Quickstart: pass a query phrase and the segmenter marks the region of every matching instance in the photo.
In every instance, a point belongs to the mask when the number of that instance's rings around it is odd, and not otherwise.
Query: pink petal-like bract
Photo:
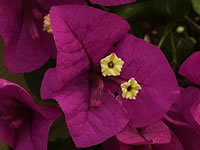
[[[181,66],[179,70],[179,73],[188,79],[193,83],[197,85],[200,85],[200,66],[199,68],[200,60],[200,52],[196,52],[194,53],[186,59],[182,65]]]
[[[40,106],[36,105],[30,95],[21,87],[13,83],[3,79],[0,79],[0,139],[6,143],[14,149],[12,150],[22,150],[26,149],[31,150],[47,150],[48,135],[49,129],[51,125],[57,118],[61,116],[60,110],[58,108],[51,106]]]
[[[123,104],[129,112],[131,120],[130,124],[135,127],[143,127],[161,119],[175,101],[180,92],[177,83],[176,78],[167,60],[161,50],[155,46],[141,39],[139,39],[129,34],[127,34],[119,43],[116,48],[116,54],[124,61],[124,65],[120,77],[126,80],[131,79],[129,78],[134,77],[140,85],[142,89],[137,96],[136,101],[127,101],[127,99],[123,99]]]
[[[170,143],[171,139],[171,135],[170,131],[166,125],[161,121],[152,124],[143,128],[138,129],[138,130],[135,128],[131,128],[130,126],[126,126],[126,128],[122,130],[118,135],[117,133],[117,138],[120,142],[128,144],[135,145],[160,144]]]

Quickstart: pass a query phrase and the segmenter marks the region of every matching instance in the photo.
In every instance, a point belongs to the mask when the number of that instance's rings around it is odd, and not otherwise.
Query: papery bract
[[[170,149],[177,150],[183,150],[183,149],[182,145],[178,139],[170,129],[162,122],[160,121],[158,122],[150,125],[143,128],[131,128],[129,125],[118,134],[116,136],[118,140],[118,141],[113,138],[110,139],[107,141],[103,143],[103,149],[105,150],[109,150],[113,146],[120,150],[172,150]],[[111,140],[111,139],[112,139],[112,143]]]
[[[199,134],[200,134],[200,108],[199,109],[200,101],[200,71],[199,67],[200,61],[199,62],[200,56],[200,52],[195,52],[197,53],[193,53],[189,58],[188,57],[185,61],[181,66],[179,72],[182,75],[188,79],[191,83],[187,88],[183,88],[181,89],[181,93],[176,102],[172,107],[168,113],[168,115],[176,121],[179,121],[187,124],[182,126],[189,126]],[[174,122],[172,121],[172,123],[176,123]]]
[[[171,136],[170,131],[166,125],[161,121],[154,123],[150,125],[139,129],[133,128],[129,126],[127,126],[118,134],[116,136],[119,141],[122,142],[126,144],[136,145],[140,145],[157,144],[170,143],[171,139]]]
[[[179,89],[177,85],[176,79],[166,59],[160,50],[156,47],[127,33],[129,26],[126,21],[115,15],[110,13],[86,6],[71,6],[64,6],[53,7],[50,12],[51,22],[53,33],[58,51],[57,58],[57,64],[56,68],[50,69],[46,72],[41,89],[41,95],[43,99],[52,98],[56,99],[63,110],[70,133],[77,147],[85,147],[97,144],[102,142],[110,137],[115,135],[125,127],[130,117],[130,126],[145,126],[160,119],[167,111],[179,93]],[[120,76],[107,77],[103,77],[101,73],[100,60],[114,52],[120,58],[125,62]],[[137,96],[135,101],[121,98],[121,81],[128,81],[132,76],[136,79],[142,88]],[[119,96],[115,99],[114,92],[118,92]],[[113,46],[119,41],[116,47]]]
[[[52,35],[48,34],[49,33],[43,31],[43,17],[49,13],[50,7],[55,5],[70,4],[84,4],[85,0],[26,0],[0,0],[0,34],[3,38],[5,45],[4,56],[4,60],[6,65],[11,72],[19,73],[17,72],[29,72],[36,69],[40,67],[50,58],[56,58],[56,49]]]
[[[81,7],[79,6],[62,6],[58,7],[53,7],[50,14],[52,22],[52,26],[58,50],[57,61],[57,65],[56,69],[51,69],[47,72],[42,84],[42,88],[41,93],[43,98],[51,97],[56,99],[65,114],[67,124],[75,144],[79,147],[85,147],[97,144],[116,134],[118,132],[127,124],[128,120],[126,116],[126,113],[120,105],[115,99],[113,95],[111,95],[107,92],[103,92],[102,98],[107,100],[102,103],[100,108],[94,108],[89,106],[89,103],[91,86],[88,80],[92,76],[87,73],[87,71],[90,67],[90,62],[99,62],[102,57],[112,51],[113,45],[128,31],[129,27],[128,23],[120,18],[119,16],[86,6]],[[56,89],[59,85],[63,85],[61,89]],[[88,51],[92,57],[88,58]],[[95,82],[93,82],[94,88],[95,91]],[[106,91],[105,87],[102,91]]]
[[[133,77],[137,80],[140,85],[142,89],[137,96],[136,101],[134,102],[127,101],[126,99],[123,99],[123,103],[124,107],[128,110],[131,120],[130,121],[131,126],[136,127],[143,127],[154,122],[159,120],[167,112],[170,107],[175,101],[175,100],[179,94],[179,90],[175,76],[166,59],[161,50],[149,43],[137,38],[130,35],[125,36],[119,43],[116,48],[116,53],[124,62],[124,66],[121,73],[120,77],[124,79],[128,79]]]
[[[193,83],[197,85],[200,85],[200,70],[199,66],[200,62],[200,52],[195,52],[184,61],[179,70],[179,73],[188,79]]]
[[[118,150],[185,150],[182,145],[178,138],[176,136],[172,131],[171,134],[171,141],[170,143],[162,144],[155,144],[157,143],[147,146],[149,145],[131,145],[120,142],[119,141],[119,145],[120,149]],[[106,149],[106,148],[103,150],[108,150],[110,149]]]
[[[0,78],[0,139],[6,143],[14,149],[12,150],[21,150],[25,149],[32,150],[47,150],[48,134],[49,128],[54,121],[56,119],[61,116],[61,114],[58,108],[51,106],[37,106],[34,101],[28,93],[22,88],[14,83],[8,81]]]
[[[199,107],[200,103],[200,67],[199,69],[200,61],[200,52],[195,52],[188,58],[187,58],[181,66],[179,72],[179,73],[185,77],[190,80],[190,82],[194,85],[189,86],[188,89],[190,88],[190,91],[182,91],[185,92],[185,95],[189,95],[192,91],[194,93],[193,95],[187,96],[187,99],[185,98],[189,103],[190,101],[190,105],[187,105],[186,103],[185,107],[191,107],[188,109],[190,109],[189,111],[193,117],[194,120],[200,125],[200,109]],[[191,124],[193,121],[192,122],[189,121]],[[198,127],[200,130],[200,126]],[[180,101],[181,103],[181,100]]]
[[[171,122],[178,125],[190,127],[194,129],[199,135],[200,133],[200,127],[198,121],[198,115],[199,117],[198,110],[199,110],[198,107],[197,107],[200,101],[200,96],[199,98],[200,90],[200,89],[197,88],[192,86],[190,86],[186,88],[182,88],[181,91],[180,95],[177,100],[177,102],[173,105],[168,113],[167,113],[169,117],[173,119],[174,120],[169,120],[167,117],[166,119]],[[180,122],[180,124],[175,122]],[[196,117],[197,119],[197,120],[195,119]]]
[[[182,88],[181,91],[180,95],[177,100],[168,113],[168,116],[172,118],[165,118],[171,123],[168,123],[170,127],[179,139],[181,142],[185,150],[196,150],[200,149],[199,138],[200,140],[200,114],[199,116],[200,108],[199,109],[200,101],[200,71],[199,67],[200,61],[200,52],[195,52],[184,61],[180,68],[179,73],[185,77],[190,80],[190,85],[186,88]]]

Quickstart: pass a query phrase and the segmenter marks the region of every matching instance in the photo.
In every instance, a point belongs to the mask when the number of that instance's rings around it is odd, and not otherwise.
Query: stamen
[[[123,93],[122,92],[122,97],[128,99],[136,99],[136,96],[142,88],[141,87],[134,78],[132,78],[127,82],[125,82],[121,84],[121,88]]]
[[[99,77],[98,76],[96,83],[91,83],[93,84],[97,84],[97,87],[93,87],[91,90],[91,92],[90,105],[93,107],[100,107],[102,105],[102,101],[103,93],[104,85],[103,80]]]
[[[100,62],[101,66],[101,71],[104,77],[105,76],[119,76],[123,65],[124,63],[121,59],[117,57],[115,53],[112,53],[112,54],[108,56],[103,59],[102,58]]]
[[[22,124],[24,120],[18,119],[12,121],[11,122],[9,126],[13,128],[17,128]]]
[[[32,21],[30,21],[29,28],[31,35],[33,39],[39,39],[40,37],[39,33],[38,32],[37,28],[34,22]]]
[[[32,13],[35,18],[39,20],[40,19],[42,18],[42,14],[36,7],[32,7]]]
[[[52,33],[51,23],[50,19],[50,15],[49,14],[46,16],[44,16],[44,22],[43,27],[43,31],[47,31],[48,33]]]

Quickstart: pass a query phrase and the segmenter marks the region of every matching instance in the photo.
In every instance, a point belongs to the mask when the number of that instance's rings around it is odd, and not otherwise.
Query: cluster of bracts
[[[4,79],[0,79],[0,139],[15,150],[47,150],[48,135],[49,129],[53,122],[64,113],[67,127],[74,142],[77,147],[88,147],[102,143],[105,150],[142,150],[200,150],[200,99],[199,95],[200,91],[200,71],[199,67],[200,61],[200,52],[193,53],[181,66],[179,73],[189,80],[193,84],[186,88],[180,88],[177,83],[176,77],[167,60],[161,50],[153,45],[128,33],[130,27],[127,21],[116,15],[102,10],[85,5],[85,0],[0,0],[0,33],[4,42],[4,61],[10,72],[17,73],[30,72],[39,68],[45,64],[50,58],[56,58],[56,67],[48,69],[44,76],[40,90],[42,99],[55,99],[60,107],[37,105],[27,91],[18,85]],[[106,6],[118,5],[133,2],[135,0],[91,0],[91,2],[101,5]]]

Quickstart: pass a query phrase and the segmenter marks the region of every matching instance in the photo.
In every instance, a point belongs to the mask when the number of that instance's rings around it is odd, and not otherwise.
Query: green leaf
[[[64,116],[62,116],[62,117],[56,120],[51,127],[50,130],[48,138],[49,141],[56,141],[57,139],[61,139],[65,140],[70,137],[68,130],[66,125]]]
[[[194,44],[191,40],[182,38],[181,37],[178,41],[177,46],[176,44],[177,62],[179,67],[183,62],[184,62],[187,57],[191,55],[194,51],[193,47],[194,45]]]
[[[0,141],[0,150],[9,150],[9,146],[6,144]]]
[[[40,97],[40,89],[42,80],[46,71],[50,68],[52,68],[56,66],[56,60],[52,60],[54,59],[50,60],[44,65],[44,66],[37,70],[29,73],[24,73],[24,77],[26,82],[32,93],[38,97],[39,99]]]
[[[180,21],[178,20],[183,19],[183,16],[187,14],[190,9],[191,5],[190,0],[144,0],[145,1],[140,1],[135,3],[124,5],[116,7],[110,7],[110,11],[115,13],[121,16],[126,19],[130,20],[131,19],[135,21],[138,20],[152,21],[164,23],[175,22]]]
[[[193,49],[195,50],[193,51],[199,51],[200,49],[200,40],[199,38],[195,44]]]
[[[199,15],[200,15],[200,0],[191,0],[192,2],[192,6],[195,12]]]

